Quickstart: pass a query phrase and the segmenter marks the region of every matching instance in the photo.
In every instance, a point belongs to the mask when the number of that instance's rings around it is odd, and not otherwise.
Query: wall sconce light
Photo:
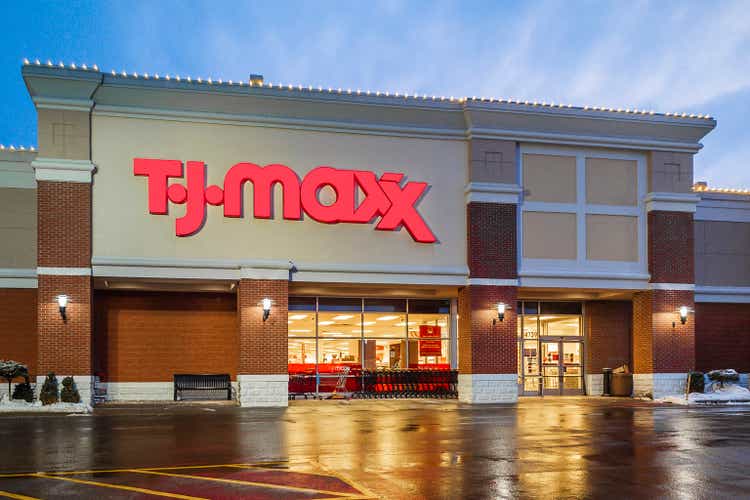
[[[59,309],[60,314],[64,322],[67,320],[66,313],[66,309],[68,301],[68,296],[64,294],[61,294],[57,296],[57,301]]]
[[[263,316],[263,321],[265,322],[268,318],[270,316],[271,306],[271,301],[269,298],[265,298],[262,300]]]
[[[679,309],[679,313],[681,324],[686,324],[687,320],[688,312],[688,308],[685,306],[681,306]]]
[[[506,304],[504,303],[498,303],[497,306],[497,318],[493,319],[493,325],[495,325],[497,321],[503,322],[504,320],[506,309]]]

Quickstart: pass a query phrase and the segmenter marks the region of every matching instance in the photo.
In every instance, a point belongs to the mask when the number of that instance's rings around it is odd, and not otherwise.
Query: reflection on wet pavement
[[[13,461],[2,464],[3,472],[53,471],[250,463],[277,461],[283,463],[316,463],[385,498],[501,498],[505,497],[590,498],[676,497],[687,498],[743,497],[750,495],[750,406],[700,408],[659,406],[637,401],[596,398],[522,399],[518,406],[466,406],[453,401],[293,401],[288,409],[242,409],[218,406],[213,413],[193,407],[153,406],[97,409],[95,416],[0,417],[0,437]]]

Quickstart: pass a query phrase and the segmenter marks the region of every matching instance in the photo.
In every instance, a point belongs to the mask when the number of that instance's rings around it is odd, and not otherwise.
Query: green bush
[[[58,382],[56,377],[54,373],[49,373],[46,378],[42,387],[39,398],[43,405],[48,405],[52,404],[57,403],[59,399],[58,390]]]
[[[69,376],[62,379],[62,389],[60,395],[61,401],[67,403],[80,403],[81,399],[73,377]]]
[[[11,396],[12,379],[22,377],[28,380],[29,373],[26,365],[12,360],[0,360],[0,377],[5,378],[8,384],[8,395]]]
[[[693,371],[689,373],[690,378],[689,387],[689,393],[704,393],[705,387],[704,373],[697,371]]]
[[[16,385],[13,392],[12,399],[17,400],[24,400],[30,403],[33,402],[34,392],[28,380],[26,382],[22,383]]]

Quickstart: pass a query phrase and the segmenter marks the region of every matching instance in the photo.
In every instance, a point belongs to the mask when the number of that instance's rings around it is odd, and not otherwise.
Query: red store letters
[[[327,166],[320,166],[312,170],[300,181],[296,173],[285,165],[273,164],[263,167],[247,162],[238,163],[231,167],[225,175],[223,188],[215,185],[206,186],[206,165],[201,161],[187,161],[187,186],[174,183],[168,186],[168,178],[183,178],[183,161],[173,160],[134,158],[134,175],[148,177],[148,213],[162,215],[167,214],[168,201],[187,205],[185,215],[176,219],[176,236],[188,236],[197,232],[205,222],[207,205],[223,205],[225,217],[243,217],[244,184],[249,181],[253,184],[253,214],[255,218],[272,219],[273,189],[277,183],[282,186],[283,204],[283,219],[300,220],[303,212],[320,223],[368,223],[380,216],[375,229],[393,231],[403,226],[416,242],[434,243],[436,238],[419,213],[416,206],[428,187],[427,183],[409,181],[402,185],[404,175],[400,173],[384,173],[378,178],[373,172],[337,169]],[[319,202],[318,193],[325,186],[330,186],[336,194],[335,201],[330,206]],[[364,193],[364,199],[358,200],[358,191]]]

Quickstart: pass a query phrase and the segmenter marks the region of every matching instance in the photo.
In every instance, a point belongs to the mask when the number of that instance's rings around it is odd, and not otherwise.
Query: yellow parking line
[[[152,470],[140,469],[131,469],[130,472],[158,475],[172,477],[178,477],[212,481],[233,484],[246,485],[274,489],[280,489],[303,492],[323,493],[332,495],[336,498],[348,497],[352,494],[344,492],[338,492],[319,489],[280,485],[258,482],[240,480],[223,478],[218,478],[175,473],[171,474],[164,472],[160,472]]]
[[[321,470],[327,474],[339,479],[353,488],[360,491],[361,494],[366,495],[362,498],[376,498],[376,496],[361,484],[343,475],[332,470],[317,461],[313,461],[309,463],[311,463],[318,466]]]
[[[36,473],[34,477],[46,478],[101,487],[131,491],[140,493],[186,500],[209,500],[204,498],[165,492],[142,488],[120,485],[106,483],[65,477],[58,475],[46,475],[43,473]]]
[[[40,500],[39,498],[22,495],[12,493],[4,491],[0,491],[0,497],[11,498],[11,499],[22,500]]]
[[[133,470],[133,468],[120,468],[118,469],[102,469],[82,470],[70,471],[48,472],[43,472],[44,474],[55,475],[70,475],[87,474],[110,473],[115,473],[128,472]],[[246,466],[249,464],[215,464],[211,465],[178,466],[160,467],[147,467],[139,468],[136,470],[171,470],[192,469],[215,468],[241,466]],[[0,478],[5,477],[23,477],[32,476],[37,473],[19,473],[17,474],[0,475]],[[268,462],[264,464],[278,464],[285,463],[287,462]]]

